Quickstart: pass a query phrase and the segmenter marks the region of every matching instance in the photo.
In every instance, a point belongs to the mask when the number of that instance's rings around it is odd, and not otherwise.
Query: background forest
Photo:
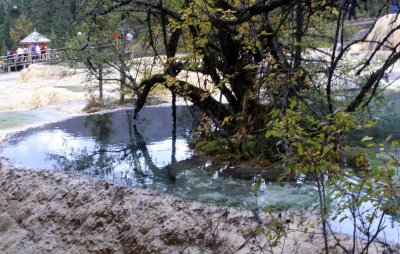
[[[42,34],[53,40],[53,49],[61,45],[60,40],[65,42],[65,38],[69,36],[71,22],[79,10],[79,0],[61,0],[57,1],[37,0],[0,0],[0,44],[2,47],[2,55],[5,54],[4,48],[9,48],[17,46],[18,42],[16,39],[28,35],[34,27]],[[372,0],[367,3],[368,8],[365,12],[365,3],[359,0],[360,10],[364,10],[361,17],[373,17],[377,14],[379,7],[378,0]],[[13,37],[12,32],[19,34]]]
[[[52,47],[62,46],[57,41],[63,41],[68,34],[68,25],[72,18],[76,13],[77,9],[75,0],[59,1],[29,0],[0,0],[0,45],[2,45],[2,55],[5,55],[5,49],[18,46],[19,40],[32,32],[34,28],[42,34],[52,39],[53,43]]]

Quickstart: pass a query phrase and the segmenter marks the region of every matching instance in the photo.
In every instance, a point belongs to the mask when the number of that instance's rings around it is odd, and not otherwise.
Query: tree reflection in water
[[[314,186],[305,186],[301,189],[294,188],[290,185],[274,184],[268,185],[262,193],[258,193],[256,197],[252,191],[252,181],[220,176],[219,173],[209,168],[208,158],[201,155],[196,156],[188,147],[189,132],[198,121],[199,117],[193,117],[191,109],[184,107],[177,107],[177,120],[175,126],[171,116],[171,109],[166,107],[148,107],[141,111],[140,119],[133,120],[131,110],[120,110],[102,115],[84,116],[76,117],[20,132],[10,137],[3,146],[2,155],[12,161],[16,161],[18,166],[40,170],[54,170],[79,171],[86,174],[115,181],[122,185],[149,188],[191,200],[247,207],[252,207],[257,204],[261,205],[278,203],[283,207],[292,207],[298,209],[309,206],[315,202]]]
[[[95,144],[93,150],[86,147],[79,148],[69,145],[67,141],[63,142],[62,153],[56,154],[48,153],[46,158],[54,162],[53,167],[65,171],[80,171],[86,174],[94,176],[114,179],[118,178],[128,185],[136,185],[144,187],[150,184],[165,185],[164,188],[169,188],[168,185],[176,182],[178,170],[181,168],[187,169],[187,165],[193,165],[189,159],[178,162],[176,158],[177,133],[176,116],[176,111],[173,115],[171,139],[171,161],[168,165],[161,167],[157,166],[154,162],[150,152],[145,138],[139,130],[130,112],[126,114],[128,138],[123,144],[119,143],[117,144],[110,142],[114,135],[118,135],[117,131],[112,128],[113,122],[110,114],[87,116],[85,124],[85,128],[90,128],[90,132]],[[205,160],[194,157],[194,164],[201,163],[205,164]]]

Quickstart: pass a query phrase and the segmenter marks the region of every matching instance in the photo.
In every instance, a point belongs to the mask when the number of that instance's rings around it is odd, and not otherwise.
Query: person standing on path
[[[351,20],[351,16],[352,17],[355,19],[353,20],[357,20],[356,13],[356,8],[358,5],[356,0],[350,0],[349,7],[349,13],[348,20]]]
[[[37,45],[33,44],[31,46],[31,59],[32,61],[37,59],[36,56],[36,46]]]

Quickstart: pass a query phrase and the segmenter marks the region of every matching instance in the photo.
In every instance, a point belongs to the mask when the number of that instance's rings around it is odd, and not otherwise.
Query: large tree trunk
[[[125,65],[123,64],[121,64],[120,79],[120,104],[124,104],[125,102],[125,97],[126,83],[127,77],[126,79],[126,74]]]
[[[157,74],[142,82],[143,92],[139,95],[134,112],[134,118],[136,118],[138,113],[143,107],[145,103],[149,93],[153,87],[157,84],[162,84],[164,85],[173,92],[182,97],[186,98],[203,111],[207,113],[211,117],[216,120],[221,121],[227,116],[229,115],[229,111],[220,103],[209,94],[205,93],[205,91],[184,81],[177,80],[172,86],[167,86],[167,80],[163,74]]]

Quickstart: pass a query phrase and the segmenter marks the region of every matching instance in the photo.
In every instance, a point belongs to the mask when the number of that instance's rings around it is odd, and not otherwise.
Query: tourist
[[[29,50],[29,49],[26,45],[24,48],[24,61],[27,61],[28,60]]]
[[[41,55],[42,59],[46,59],[46,48],[45,44],[41,43],[43,44],[40,44]]]
[[[31,58],[32,60],[36,60],[37,59],[36,56],[36,46],[37,45],[33,44],[31,46]]]
[[[358,5],[356,0],[350,0],[349,5],[349,13],[348,20],[352,20],[351,19],[353,16],[354,20],[357,20],[356,13],[356,8]]]
[[[44,51],[46,59],[49,59],[47,58],[51,59],[51,56],[49,51],[48,50],[48,45],[46,44],[44,44]]]
[[[396,14],[398,14],[400,11],[400,6],[398,2],[399,1],[393,0],[391,2],[390,0],[390,5],[391,13]]]
[[[10,51],[10,58],[12,59],[11,62],[15,62],[16,54],[15,50],[11,48]]]
[[[13,59],[16,55],[16,51],[13,49],[11,49],[10,54]]]
[[[23,59],[24,51],[21,47],[18,47],[16,53],[18,57],[17,61],[21,61]]]
[[[41,50],[39,45],[36,45],[36,49],[35,47],[36,51],[36,53],[37,59],[41,59]]]

